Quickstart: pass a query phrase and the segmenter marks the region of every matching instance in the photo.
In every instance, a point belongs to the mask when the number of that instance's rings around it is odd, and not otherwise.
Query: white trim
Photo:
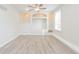
[[[38,34],[26,33],[19,33],[19,35],[44,35],[42,34]]]
[[[7,41],[0,45],[0,48],[4,46],[10,42],[18,37],[20,35],[17,35],[15,36],[11,39],[7,40]]]
[[[77,53],[79,53],[79,47],[78,47],[71,43],[67,41],[61,37],[53,33],[53,36],[63,43],[69,47]]]
[[[52,33],[50,33],[44,32],[46,33],[39,34],[27,33],[19,33],[19,35],[52,35]]]

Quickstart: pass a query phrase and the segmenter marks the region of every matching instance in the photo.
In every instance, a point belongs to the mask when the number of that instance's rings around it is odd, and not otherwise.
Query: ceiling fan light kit
[[[41,4],[32,4],[26,7],[29,9],[26,9],[26,11],[32,11],[39,12],[41,10],[45,10],[47,8],[43,7],[45,5]],[[29,7],[30,8],[28,8],[28,7]]]

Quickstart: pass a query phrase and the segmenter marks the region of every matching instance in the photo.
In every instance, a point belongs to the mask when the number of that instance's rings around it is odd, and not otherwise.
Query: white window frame
[[[59,31],[61,31],[61,9],[59,9],[55,11],[55,29]]]

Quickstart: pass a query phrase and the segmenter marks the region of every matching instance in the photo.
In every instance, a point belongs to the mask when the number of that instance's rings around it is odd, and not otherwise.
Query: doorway
[[[44,17],[40,18],[42,17],[33,17],[32,20],[32,25],[31,23],[32,27],[31,29],[32,29],[31,33],[35,35],[44,35],[44,32],[46,31],[43,31],[47,29],[47,18],[42,18]]]

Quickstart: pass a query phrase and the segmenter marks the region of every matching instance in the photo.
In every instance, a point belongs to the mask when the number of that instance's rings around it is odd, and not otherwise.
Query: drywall
[[[23,12],[25,13],[18,13],[21,15],[19,16],[21,20],[20,21],[20,25],[21,23],[20,28],[21,26],[21,30],[20,34],[33,35],[42,35],[42,33],[43,27],[42,29],[43,25],[42,27],[43,23],[42,18],[43,20],[46,19],[47,21],[46,16],[46,14],[40,12],[40,13],[33,14],[28,12]],[[45,17],[46,18],[44,18],[44,17]]]
[[[52,27],[54,26],[52,25],[53,19],[54,18],[54,15],[52,11],[49,11],[48,14],[45,14],[41,12],[35,14],[29,15],[29,12],[28,13],[20,13],[20,18],[21,18],[21,21],[20,22],[21,22],[21,32],[20,32],[21,35],[23,33],[23,34],[32,34],[32,35],[38,35],[38,34],[41,35],[41,34],[44,34],[43,32],[47,32],[45,33],[46,34],[48,33],[48,31],[52,31]],[[43,27],[43,25],[45,26],[46,29],[41,28]],[[42,21],[42,20],[46,19],[46,21]],[[31,17],[27,17],[27,15]],[[47,21],[49,21],[47,22]],[[48,23],[46,24],[46,23]],[[42,24],[44,24],[42,25]],[[44,22],[44,23],[43,22]],[[45,22],[46,22],[46,23]],[[48,24],[48,25],[47,24]]]
[[[31,13],[29,12],[22,12],[20,13],[19,14],[20,22],[22,23],[26,23],[30,22],[31,17]]]
[[[13,6],[7,5],[0,5],[0,46],[1,46],[7,42],[15,38],[15,35],[16,37],[18,33],[20,28],[19,25],[19,23],[18,20],[19,22],[18,18],[19,20],[18,15],[14,8],[11,7]]]
[[[32,18],[31,22],[25,23],[21,23],[21,30],[20,34],[33,35],[42,35],[43,25],[42,27],[43,23],[42,18]]]
[[[72,44],[77,47],[79,48],[79,7],[78,9],[79,5],[75,4],[70,4],[68,5],[63,5],[61,8],[61,18],[62,22],[61,20],[62,25],[60,26],[62,26],[62,30],[60,31],[55,30],[54,28],[53,33],[59,36],[71,44]]]
[[[53,28],[53,23],[52,23],[54,19],[54,13],[51,11],[48,12],[48,18],[47,16],[48,20],[48,31],[52,31],[51,32],[53,31],[52,26]]]

